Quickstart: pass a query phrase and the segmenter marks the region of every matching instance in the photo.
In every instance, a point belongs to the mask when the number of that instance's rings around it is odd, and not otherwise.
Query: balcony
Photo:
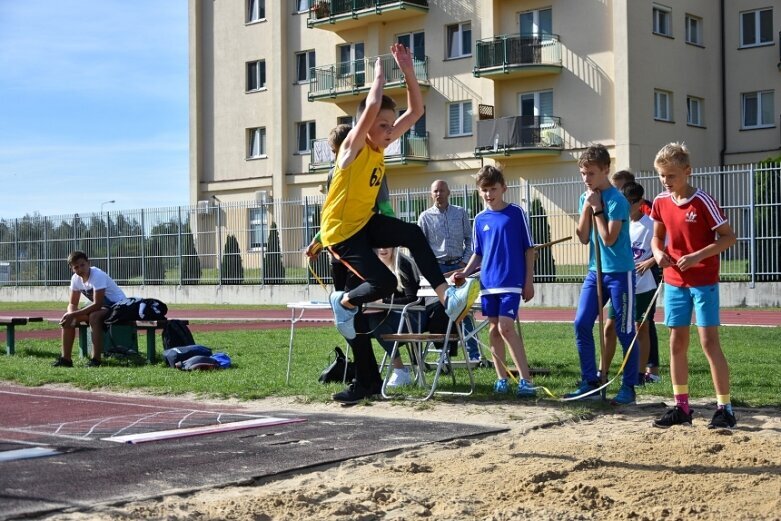
[[[564,148],[563,130],[560,125],[560,118],[551,116],[514,116],[495,119],[477,120],[477,145],[475,149],[475,157],[482,157],[520,155],[531,156],[559,155]]]
[[[472,72],[475,77],[486,77],[497,80],[561,73],[562,68],[561,46],[558,35],[504,35],[478,41],[476,45],[476,64]]]
[[[405,166],[411,166],[428,163],[430,157],[428,143],[428,133],[422,136],[412,133],[408,133],[386,147],[384,154],[386,165]],[[311,145],[309,172],[316,172],[332,169],[335,163],[335,157],[330,148],[327,138],[315,139]]]
[[[375,64],[377,57],[369,57],[358,60],[311,68],[308,97],[308,101],[350,101],[366,95],[370,89],[375,73]],[[385,76],[384,93],[392,96],[396,93],[406,91],[406,83],[403,75],[396,64],[391,54],[379,56]],[[428,78],[428,62],[427,57],[414,57],[413,62],[417,80],[422,89],[427,89],[430,84]]]
[[[380,21],[385,22],[418,16],[428,13],[428,0],[317,0],[312,4],[307,21],[307,27],[335,31],[342,31]]]

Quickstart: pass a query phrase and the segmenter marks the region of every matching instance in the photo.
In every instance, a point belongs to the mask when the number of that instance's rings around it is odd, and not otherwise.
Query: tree
[[[202,272],[200,260],[195,245],[194,240],[188,220],[188,221],[182,224],[182,242],[181,261],[182,285],[190,285],[199,284]]]
[[[537,244],[543,244],[551,241],[551,233],[547,215],[540,200],[536,198],[532,200],[530,211],[530,224],[533,238]],[[556,267],[551,248],[548,247],[538,250],[534,270],[535,274],[534,278],[534,282],[551,282],[555,281],[556,275]]]
[[[264,283],[268,284],[275,283],[280,284],[285,282],[285,270],[282,259],[279,235],[276,222],[272,222],[269,233],[267,248],[264,254],[262,277]]]
[[[244,280],[244,270],[239,244],[235,236],[229,234],[226,238],[221,265],[221,284],[242,284]]]
[[[756,196],[754,221],[756,238],[755,264],[758,281],[779,281],[781,268],[781,215],[779,208],[781,204],[781,157],[765,160],[758,164],[755,173],[755,192]]]

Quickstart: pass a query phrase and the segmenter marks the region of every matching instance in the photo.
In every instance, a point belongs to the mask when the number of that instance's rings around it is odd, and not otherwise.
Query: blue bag
[[[212,358],[216,360],[219,364],[220,368],[223,369],[231,367],[231,359],[227,353],[221,352],[217,352],[212,355]]]

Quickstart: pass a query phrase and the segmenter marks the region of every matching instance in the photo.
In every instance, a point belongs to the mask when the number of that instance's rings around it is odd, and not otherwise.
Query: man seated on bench
[[[76,327],[79,322],[84,321],[88,322],[91,328],[93,349],[91,359],[87,362],[87,367],[99,367],[101,363],[101,356],[103,345],[103,323],[112,305],[125,298],[125,294],[109,276],[99,268],[91,267],[90,262],[86,254],[81,251],[74,251],[68,257],[67,262],[73,273],[70,284],[70,299],[66,313],[61,317],[62,337],[61,355],[52,366],[59,367],[72,367],[73,363],[71,358],[76,332]],[[79,310],[78,305],[82,294],[91,302]]]

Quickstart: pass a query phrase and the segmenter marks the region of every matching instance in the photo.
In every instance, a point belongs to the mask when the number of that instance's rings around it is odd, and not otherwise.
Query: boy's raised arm
[[[375,63],[375,77],[366,99],[366,106],[355,125],[350,131],[341,145],[338,157],[338,164],[340,168],[344,168],[352,162],[365,144],[367,134],[373,125],[381,106],[383,94],[384,80],[384,75],[380,58],[378,57]]]
[[[413,58],[410,50],[400,43],[396,43],[391,46],[391,53],[404,76],[407,87],[407,110],[395,121],[393,130],[391,133],[391,141],[396,140],[412,127],[424,113],[424,108],[422,94],[415,73]]]

